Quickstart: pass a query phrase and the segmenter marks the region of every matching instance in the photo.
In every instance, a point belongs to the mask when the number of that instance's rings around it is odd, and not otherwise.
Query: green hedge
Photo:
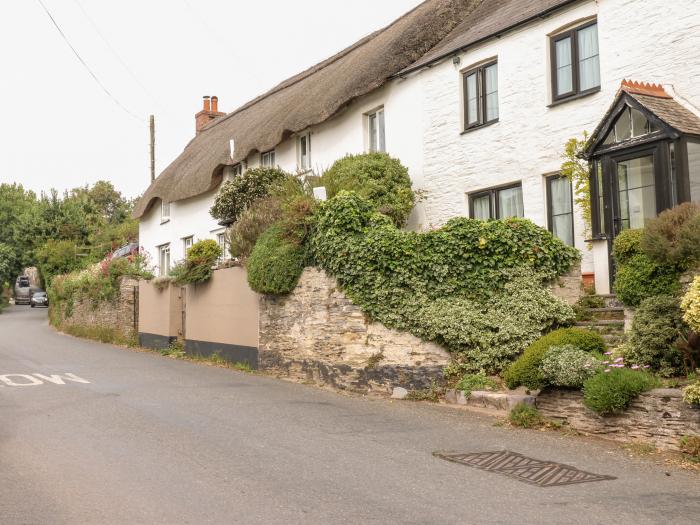
[[[528,347],[524,352],[504,373],[504,379],[508,387],[512,389],[522,386],[532,389],[539,389],[547,385],[545,376],[541,368],[542,360],[551,347],[569,345],[592,354],[605,352],[605,343],[600,335],[592,331],[575,328],[564,328],[549,333],[540,338]]]
[[[657,387],[659,383],[652,375],[642,371],[625,368],[617,368],[606,372],[602,372],[587,380],[584,384],[584,404],[592,410],[602,415],[608,415],[624,411],[637,396],[644,392]]]
[[[578,258],[578,252],[527,220],[481,221],[463,218],[453,219],[443,228],[425,233],[408,232],[397,229],[389,218],[377,212],[372,203],[354,193],[340,192],[337,196],[324,204],[316,215],[316,229],[311,242],[314,258],[323,269],[337,278],[352,301],[372,318],[387,325],[444,345],[476,371],[497,372],[543,332],[573,322],[573,311],[542,286],[542,281],[565,273]]]
[[[294,289],[305,266],[305,253],[304,248],[290,241],[285,235],[284,229],[280,226],[273,226],[260,236],[247,263],[248,277],[249,284],[255,292],[267,294],[285,294],[290,292]]]
[[[185,260],[179,263],[170,269],[169,275],[173,282],[179,285],[194,284],[205,282],[209,280],[213,273],[213,268],[217,261],[222,255],[222,249],[214,239],[206,239],[194,243],[188,252]]]
[[[614,286],[614,290],[619,299],[627,306],[636,307],[646,298],[658,295],[675,295],[679,289],[678,271],[674,267],[659,265],[644,254],[634,255],[624,263],[619,265]]]
[[[403,225],[408,217],[415,203],[415,197],[411,187],[411,181],[407,169],[397,160],[384,153],[368,153],[370,154],[351,155],[336,161],[330,169],[324,173],[319,183],[326,187],[328,198],[333,198],[342,191],[352,191],[368,200],[382,213],[391,218],[397,226]]]

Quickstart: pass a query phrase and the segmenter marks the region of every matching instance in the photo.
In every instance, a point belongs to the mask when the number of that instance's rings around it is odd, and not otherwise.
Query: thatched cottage
[[[408,226],[417,229],[438,225],[459,214],[482,219],[522,215],[551,230],[554,234],[583,251],[583,277],[594,280],[599,293],[608,293],[611,279],[610,243],[621,229],[643,226],[644,221],[679,202],[700,199],[700,2],[690,0],[427,0],[398,20],[228,114],[218,111],[218,99],[206,99],[197,119],[197,135],[145,192],[134,213],[140,220],[140,241],[166,275],[170,263],[182,258],[192,241],[212,237],[224,243],[224,230],[208,213],[221,182],[255,165],[276,165],[297,174],[323,170],[345,154],[381,150],[399,158],[409,169],[415,188],[426,190],[427,199],[415,209]],[[559,175],[565,142],[586,132],[594,135],[586,155],[592,164],[592,228],[589,232],[573,199],[571,183]]]

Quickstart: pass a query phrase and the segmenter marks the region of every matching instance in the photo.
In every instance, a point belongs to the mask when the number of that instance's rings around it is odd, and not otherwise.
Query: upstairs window
[[[524,211],[522,189],[522,185],[518,183],[510,186],[488,189],[473,193],[469,195],[470,211],[470,217],[476,219],[484,220],[495,219],[503,219],[513,217],[524,217]]]
[[[311,170],[311,137],[310,132],[298,137],[298,167],[299,171],[304,172]]]
[[[242,175],[243,171],[243,167],[241,163],[237,163],[232,167],[231,172],[232,176],[235,177]]]
[[[384,110],[383,108],[367,115],[368,125],[369,148],[370,152],[386,152],[385,135],[385,121]]]
[[[193,236],[188,236],[190,237],[183,238],[183,252],[185,257],[187,257],[189,251],[193,244]]]
[[[595,21],[557,35],[551,38],[551,61],[553,102],[600,90],[600,70],[597,23]]]
[[[163,200],[161,200],[161,223],[167,222],[170,218],[170,203]]]
[[[469,129],[491,123],[496,122],[499,117],[498,90],[498,71],[496,62],[491,62],[467,71],[463,76],[465,117],[464,115],[465,129]]]
[[[270,150],[272,151],[265,152],[261,154],[261,167],[269,167],[271,168],[276,166],[275,157],[275,150]]]

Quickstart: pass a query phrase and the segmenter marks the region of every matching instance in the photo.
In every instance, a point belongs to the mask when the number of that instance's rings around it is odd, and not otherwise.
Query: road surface
[[[494,427],[492,418],[438,406],[349,397],[307,386],[85,341],[58,334],[47,326],[46,311],[11,306],[0,317],[0,524],[32,524],[336,524],[565,524],[697,524],[700,514],[700,476],[628,457],[616,447],[553,433]],[[593,473],[615,476],[616,480],[543,488],[433,457],[433,451],[483,452],[505,449],[538,459],[561,462]]]

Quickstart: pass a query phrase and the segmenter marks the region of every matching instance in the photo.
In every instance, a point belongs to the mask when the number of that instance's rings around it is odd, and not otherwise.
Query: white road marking
[[[0,384],[0,388],[7,386],[12,387],[35,386],[41,385],[45,382],[52,383],[58,385],[66,385],[66,381],[85,384],[89,384],[91,382],[72,373],[46,375],[37,373],[31,375],[25,374],[10,374],[0,375],[0,382],[5,384]]]

